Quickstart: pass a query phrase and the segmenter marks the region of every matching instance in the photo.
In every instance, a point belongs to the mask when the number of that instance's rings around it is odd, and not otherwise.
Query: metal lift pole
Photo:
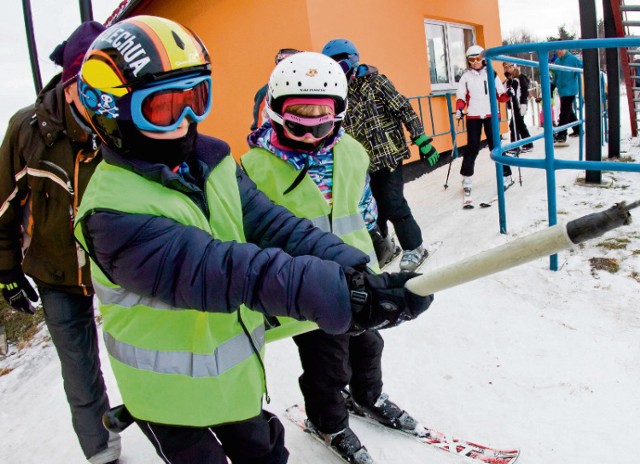
[[[38,62],[37,50],[35,40],[33,28],[33,23],[30,0],[22,0],[24,21],[28,47],[35,89],[37,95],[42,89],[42,82],[40,70]]]
[[[91,0],[79,0],[80,11],[81,19],[82,22],[88,21],[92,21],[93,19],[92,4]]]
[[[584,125],[585,141],[585,160],[590,161],[601,161],[601,128],[600,99],[600,81],[599,76],[598,49],[585,49],[583,53],[584,73],[584,92],[585,108],[584,115],[585,121]],[[581,39],[597,39],[597,26],[595,0],[579,0],[579,7],[581,22]],[[601,184],[601,171],[586,171],[585,179],[586,183]]]
[[[608,120],[608,158],[620,158],[620,92],[619,69],[619,62],[618,49],[612,48],[608,48],[605,50],[608,88],[607,94]],[[617,37],[613,11],[611,4],[611,0],[603,0],[603,8],[604,30],[606,38],[613,38]]]

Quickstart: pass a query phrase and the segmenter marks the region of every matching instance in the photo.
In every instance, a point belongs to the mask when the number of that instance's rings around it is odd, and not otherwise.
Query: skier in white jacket
[[[486,62],[482,56],[484,49],[477,45],[472,45],[466,52],[469,67],[462,76],[458,84],[456,96],[456,118],[461,119],[465,116],[463,111],[466,106],[467,147],[463,154],[463,160],[460,173],[463,177],[463,188],[466,195],[470,196],[475,162],[480,148],[481,134],[483,126],[487,141],[490,149],[494,149],[491,124],[491,112],[487,78],[488,73]],[[493,69],[495,79],[495,86],[499,102],[507,102],[510,97],[507,90]],[[504,164],[503,169],[505,187],[509,186],[514,182],[511,178],[511,168]]]

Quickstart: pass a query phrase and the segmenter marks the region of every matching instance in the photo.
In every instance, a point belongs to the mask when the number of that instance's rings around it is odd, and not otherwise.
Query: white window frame
[[[457,88],[457,83],[453,71],[453,67],[450,55],[449,46],[449,28],[452,27],[459,28],[471,31],[473,38],[473,43],[476,43],[476,27],[466,24],[442,21],[429,19],[425,19],[424,22],[425,40],[427,51],[427,59],[429,60],[428,38],[427,33],[427,26],[429,25],[444,26],[444,43],[447,60],[448,75],[450,80],[446,83],[430,83],[431,85],[432,91],[452,90]],[[429,82],[431,80],[429,74]]]

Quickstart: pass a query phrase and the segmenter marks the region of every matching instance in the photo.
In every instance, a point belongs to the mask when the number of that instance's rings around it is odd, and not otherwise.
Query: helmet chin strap
[[[283,192],[283,196],[287,194],[294,190],[302,181],[306,175],[309,169],[309,153],[305,153],[305,162],[303,168],[294,180],[292,184]]]
[[[273,145],[279,148],[296,150],[304,154],[304,166],[289,187],[283,191],[283,196],[294,190],[302,181],[306,175],[310,167],[309,163],[310,153],[321,150],[327,139],[331,137],[331,135],[321,140],[317,145],[309,144],[303,142],[290,139],[284,135],[284,130],[281,125],[272,121],[272,125],[274,130],[271,141]]]

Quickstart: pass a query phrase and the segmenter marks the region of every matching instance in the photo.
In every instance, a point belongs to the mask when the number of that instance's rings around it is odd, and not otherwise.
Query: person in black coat
[[[524,120],[528,108],[529,80],[526,75],[522,74],[518,66],[512,63],[504,62],[505,87],[510,88],[511,99],[509,104],[511,108],[512,119],[510,124],[511,142],[516,140],[517,133],[517,141],[531,136]],[[533,144],[529,143],[522,146],[522,151],[528,151],[533,149]]]

